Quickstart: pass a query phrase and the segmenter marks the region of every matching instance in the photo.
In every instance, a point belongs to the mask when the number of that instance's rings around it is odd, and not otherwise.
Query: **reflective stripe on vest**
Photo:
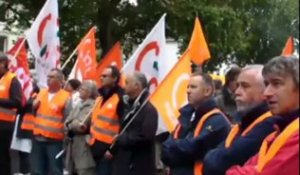
[[[33,131],[34,128],[35,114],[32,113],[34,112],[26,112],[23,117],[22,124],[21,123],[21,128],[22,130]],[[38,94],[37,93],[33,93],[31,96],[31,100],[35,99],[36,98]]]
[[[8,72],[0,79],[0,98],[3,99],[9,99],[10,97],[10,90],[12,81],[16,76],[15,74]],[[11,123],[15,122],[16,116],[16,109],[9,109],[1,107],[0,108],[0,122],[3,121],[7,122],[11,122]]]
[[[271,117],[272,117],[270,110],[259,117],[249,126],[247,128],[242,134],[241,136],[244,137],[248,135],[253,129],[254,128],[259,124],[263,122],[267,119]],[[229,148],[232,144],[239,133],[240,131],[240,124],[239,126],[238,124],[234,126],[230,132],[226,140],[225,145],[226,148]]]
[[[265,139],[265,140],[263,143],[259,153],[258,164],[257,169],[259,173],[261,173],[266,165],[273,159],[280,150],[292,136],[299,132],[299,118],[298,118],[289,125],[273,142],[270,146],[269,145],[268,147],[270,138],[272,138],[276,137],[277,133],[278,132],[275,132],[269,135],[269,137]]]
[[[23,117],[23,119],[21,127],[22,130],[32,131],[34,128],[35,122],[35,118],[34,114],[30,113],[26,113]]]
[[[24,114],[22,122],[21,127],[22,130],[31,131],[33,131],[35,123],[35,114],[32,113],[32,112],[28,112]],[[31,96],[31,99],[33,99],[37,97],[37,93],[33,93]]]
[[[100,96],[96,101],[96,106],[92,114],[92,123],[90,131],[91,135],[90,145],[94,145],[95,141],[103,142],[108,144],[112,144],[114,140],[116,135],[118,135],[120,129],[119,118],[117,112],[117,107],[119,102],[119,98],[118,94],[114,94],[109,100],[102,105],[102,99]]]
[[[51,101],[48,100],[48,94],[49,96],[48,90],[42,90],[39,94],[37,98],[40,100],[41,104],[38,109],[37,112],[36,118],[34,120],[35,123],[34,128],[34,135],[39,136],[41,136],[49,139],[60,140],[60,141],[64,139],[64,125],[63,118],[64,120],[63,112],[65,108],[65,106],[70,97],[69,93],[63,90],[61,90],[55,95]]]
[[[203,116],[199,122],[195,130],[194,135],[195,138],[199,136],[200,135],[204,125],[205,125],[205,122],[211,117],[217,114],[222,114],[224,116],[221,110],[220,110],[216,108],[203,115]],[[203,173],[203,163],[201,162],[196,162],[194,168],[194,175],[202,175]],[[179,138],[179,134],[181,129],[181,125],[179,124],[176,128],[174,134],[174,139],[178,139]]]

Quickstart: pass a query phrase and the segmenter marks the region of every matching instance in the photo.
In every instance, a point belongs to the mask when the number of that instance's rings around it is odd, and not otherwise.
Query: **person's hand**
[[[41,103],[38,99],[37,99],[33,101],[33,106],[32,104],[33,108],[34,109],[38,109]]]
[[[113,156],[110,151],[106,151],[106,153],[104,155],[105,159],[110,160],[114,159],[113,158]]]
[[[171,175],[171,171],[170,168],[166,168],[166,175]]]

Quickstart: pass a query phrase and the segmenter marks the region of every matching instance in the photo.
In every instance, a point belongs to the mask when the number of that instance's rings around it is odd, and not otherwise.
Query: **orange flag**
[[[289,38],[285,46],[285,47],[282,52],[282,56],[288,56],[293,55],[294,51],[294,40],[292,36],[290,37]]]
[[[98,65],[97,69],[98,81],[98,85],[101,86],[100,78],[99,77],[102,73],[104,69],[111,65],[117,66],[116,67],[120,70],[121,70],[123,66],[122,51],[121,45],[120,42],[117,42],[113,47],[105,56]]]
[[[188,82],[191,72],[191,63],[188,51],[181,58],[175,66],[163,81],[158,87],[151,97],[150,102],[155,106],[158,111],[160,116],[159,129],[158,133],[164,132],[165,127],[169,132],[173,132],[178,122],[177,118],[179,117],[179,109],[187,104],[187,96],[186,94],[187,90]]]
[[[95,40],[96,29],[94,26],[86,35],[81,41],[79,45],[78,46],[78,55],[77,60],[69,77],[69,79],[77,79],[81,81],[86,80],[93,80],[97,81],[98,79],[96,69],[97,69],[96,50],[96,38]]]
[[[198,18],[196,18],[195,23],[195,25],[191,40],[189,44],[190,56],[193,62],[198,65],[202,65],[205,61],[211,58],[210,52],[206,41],[203,32],[200,21]]]

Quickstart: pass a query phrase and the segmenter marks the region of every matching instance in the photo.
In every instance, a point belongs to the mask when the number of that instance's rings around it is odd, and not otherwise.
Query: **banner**
[[[201,26],[200,20],[197,18],[196,17],[195,24],[195,25],[191,40],[188,49],[189,47],[190,52],[189,54],[193,62],[198,65],[204,65],[202,64],[206,62],[205,61],[211,58],[210,52]]]
[[[284,56],[289,56],[293,55],[295,50],[294,41],[293,37],[292,36],[288,38],[290,39],[288,39],[284,48],[281,55]]]
[[[69,79],[78,79],[79,81],[88,80],[93,80],[97,82],[99,78],[96,71],[97,67],[96,52],[96,38],[95,40],[96,29],[94,26],[86,35],[81,41],[79,45],[78,46],[78,55],[77,60],[69,77]]]
[[[138,71],[144,73],[147,77],[150,83],[150,92],[154,92],[154,91],[160,83],[174,66],[177,62],[177,58],[168,57],[168,50],[166,49],[165,26],[165,21],[166,15],[163,15],[162,17],[139,47],[137,49],[132,56],[125,65],[122,71],[124,75]]]
[[[60,55],[61,57],[60,49],[59,26],[58,4],[57,0],[48,0],[45,4],[30,29],[26,36],[30,49],[35,58],[35,67],[37,74],[38,85],[41,89],[47,87],[47,77],[51,69],[59,67],[60,63]]]
[[[158,111],[160,116],[160,120],[158,128],[158,134],[166,131],[166,126],[169,133],[173,131],[178,123],[179,111],[180,108],[187,104],[187,97],[186,93],[187,91],[188,83],[191,73],[191,63],[190,58],[188,52],[186,52],[172,70],[169,74],[156,90],[150,98],[150,102],[155,106]]]

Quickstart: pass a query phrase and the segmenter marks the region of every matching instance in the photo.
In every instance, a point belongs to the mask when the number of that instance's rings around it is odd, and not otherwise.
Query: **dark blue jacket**
[[[233,142],[230,148],[225,148],[225,142],[223,143],[217,148],[209,152],[206,156],[204,160],[204,175],[225,175],[226,171],[231,167],[235,165],[244,165],[248,159],[255,155],[259,150],[264,139],[271,133],[275,130],[275,124],[279,118],[273,117],[267,119],[255,127],[245,136],[240,135],[259,117],[265,113],[269,110],[266,104],[262,104],[249,111],[242,114],[241,113],[237,114],[241,121],[240,126],[241,131],[240,132]]]
[[[194,132],[197,125],[202,117],[208,112],[213,109],[217,107],[217,106],[214,100],[209,100],[202,104],[196,112],[192,107],[188,105],[181,109],[181,113],[180,122],[182,126],[179,135],[179,139],[175,140],[174,136],[170,136],[167,141],[163,143],[162,159],[165,164],[170,167],[173,175],[194,175],[194,166],[196,161],[202,161],[204,157],[208,151],[215,148],[223,141],[224,141],[230,130],[230,124],[221,113],[213,116],[205,122],[203,129],[198,137],[194,138]],[[196,116],[192,122],[192,116],[195,111]]]

